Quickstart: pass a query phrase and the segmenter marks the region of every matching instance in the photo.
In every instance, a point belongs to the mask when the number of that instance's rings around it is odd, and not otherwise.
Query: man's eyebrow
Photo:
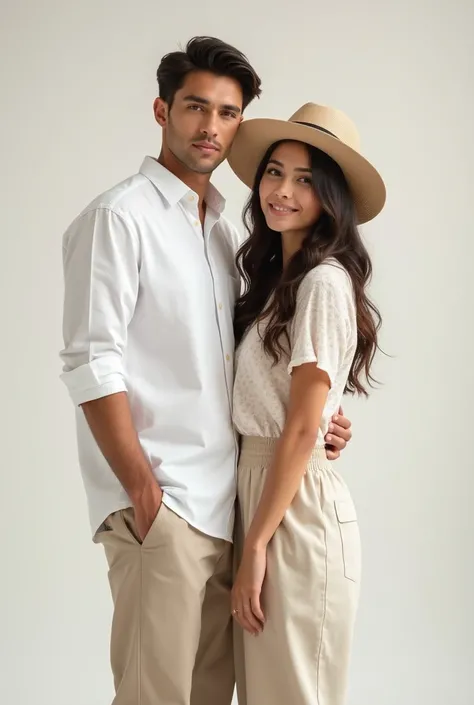
[[[210,101],[197,95],[191,94],[184,97],[184,100],[190,102],[196,102],[205,105],[209,105]]]
[[[194,102],[203,105],[211,105],[209,100],[193,94],[185,96],[183,100],[189,102]],[[225,104],[221,106],[223,109],[238,113],[241,113],[241,108],[235,105],[231,104]]]

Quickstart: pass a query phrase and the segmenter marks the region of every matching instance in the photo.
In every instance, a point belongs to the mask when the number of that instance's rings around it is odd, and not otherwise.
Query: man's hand
[[[132,499],[134,510],[136,528],[140,539],[143,542],[156,518],[161,506],[163,493],[157,482],[152,482],[143,489],[138,497],[133,497]]]
[[[122,485],[131,501],[134,508],[136,527],[139,539],[143,541],[150,529],[158,513],[162,500],[162,493],[149,462],[144,453],[134,426],[127,393],[121,392],[84,403],[82,407],[88,424],[99,447],[112,470]]]
[[[351,424],[350,420],[343,416],[343,412],[342,408],[339,408],[339,412],[333,416],[330,424],[328,433],[325,437],[326,449],[326,455],[329,460],[335,460],[339,458],[342,450],[344,450],[347,444],[352,438]]]

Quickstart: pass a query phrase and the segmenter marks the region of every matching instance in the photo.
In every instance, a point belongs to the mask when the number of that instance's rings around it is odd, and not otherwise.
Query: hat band
[[[325,128],[309,122],[297,121],[291,121],[297,124],[299,124],[310,127],[317,130],[321,131],[331,136],[340,141],[337,135],[336,135]]]

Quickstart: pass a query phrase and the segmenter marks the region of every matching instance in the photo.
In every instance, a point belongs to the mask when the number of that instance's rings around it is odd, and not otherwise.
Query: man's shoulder
[[[150,191],[152,187],[148,179],[140,173],[136,173],[102,192],[87,204],[70,222],[63,233],[62,240],[64,249],[68,248],[71,240],[83,236],[85,232],[94,232],[97,222],[105,217],[108,222],[120,222],[129,230],[136,230],[147,203],[150,203]]]
[[[142,173],[137,173],[117,183],[97,196],[90,202],[85,207],[80,214],[79,217],[98,210],[103,209],[109,210],[123,216],[132,215],[138,210],[143,209],[143,201],[147,199],[148,192],[154,190],[149,180]]]

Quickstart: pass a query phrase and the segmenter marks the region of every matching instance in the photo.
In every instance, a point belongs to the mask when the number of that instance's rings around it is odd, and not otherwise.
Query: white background
[[[358,506],[364,545],[364,579],[352,668],[349,705],[472,705],[473,627],[473,479],[472,440],[474,259],[472,206],[473,174],[473,4],[467,0],[407,0],[271,2],[267,0],[233,3],[102,0],[1,2],[1,6],[1,252],[0,256],[2,405],[1,456],[0,702],[10,705],[107,705],[113,697],[107,646],[111,609],[103,550],[92,545],[77,461],[72,407],[60,380],[62,286],[61,235],[72,218],[98,193],[138,170],[144,154],[158,155],[161,134],[152,117],[156,69],[162,55],[195,34],[214,34],[244,50],[262,77],[264,94],[247,115],[286,117],[307,100],[335,105],[346,111],[358,124],[367,156],[375,161],[387,181],[388,197],[386,211],[364,230],[376,270],[371,291],[384,316],[382,345],[392,358],[380,356],[376,372],[385,385],[367,401],[348,400],[344,406],[354,423],[354,439],[338,466],[349,482]],[[214,178],[228,198],[228,212],[237,223],[246,192],[224,164]]]

